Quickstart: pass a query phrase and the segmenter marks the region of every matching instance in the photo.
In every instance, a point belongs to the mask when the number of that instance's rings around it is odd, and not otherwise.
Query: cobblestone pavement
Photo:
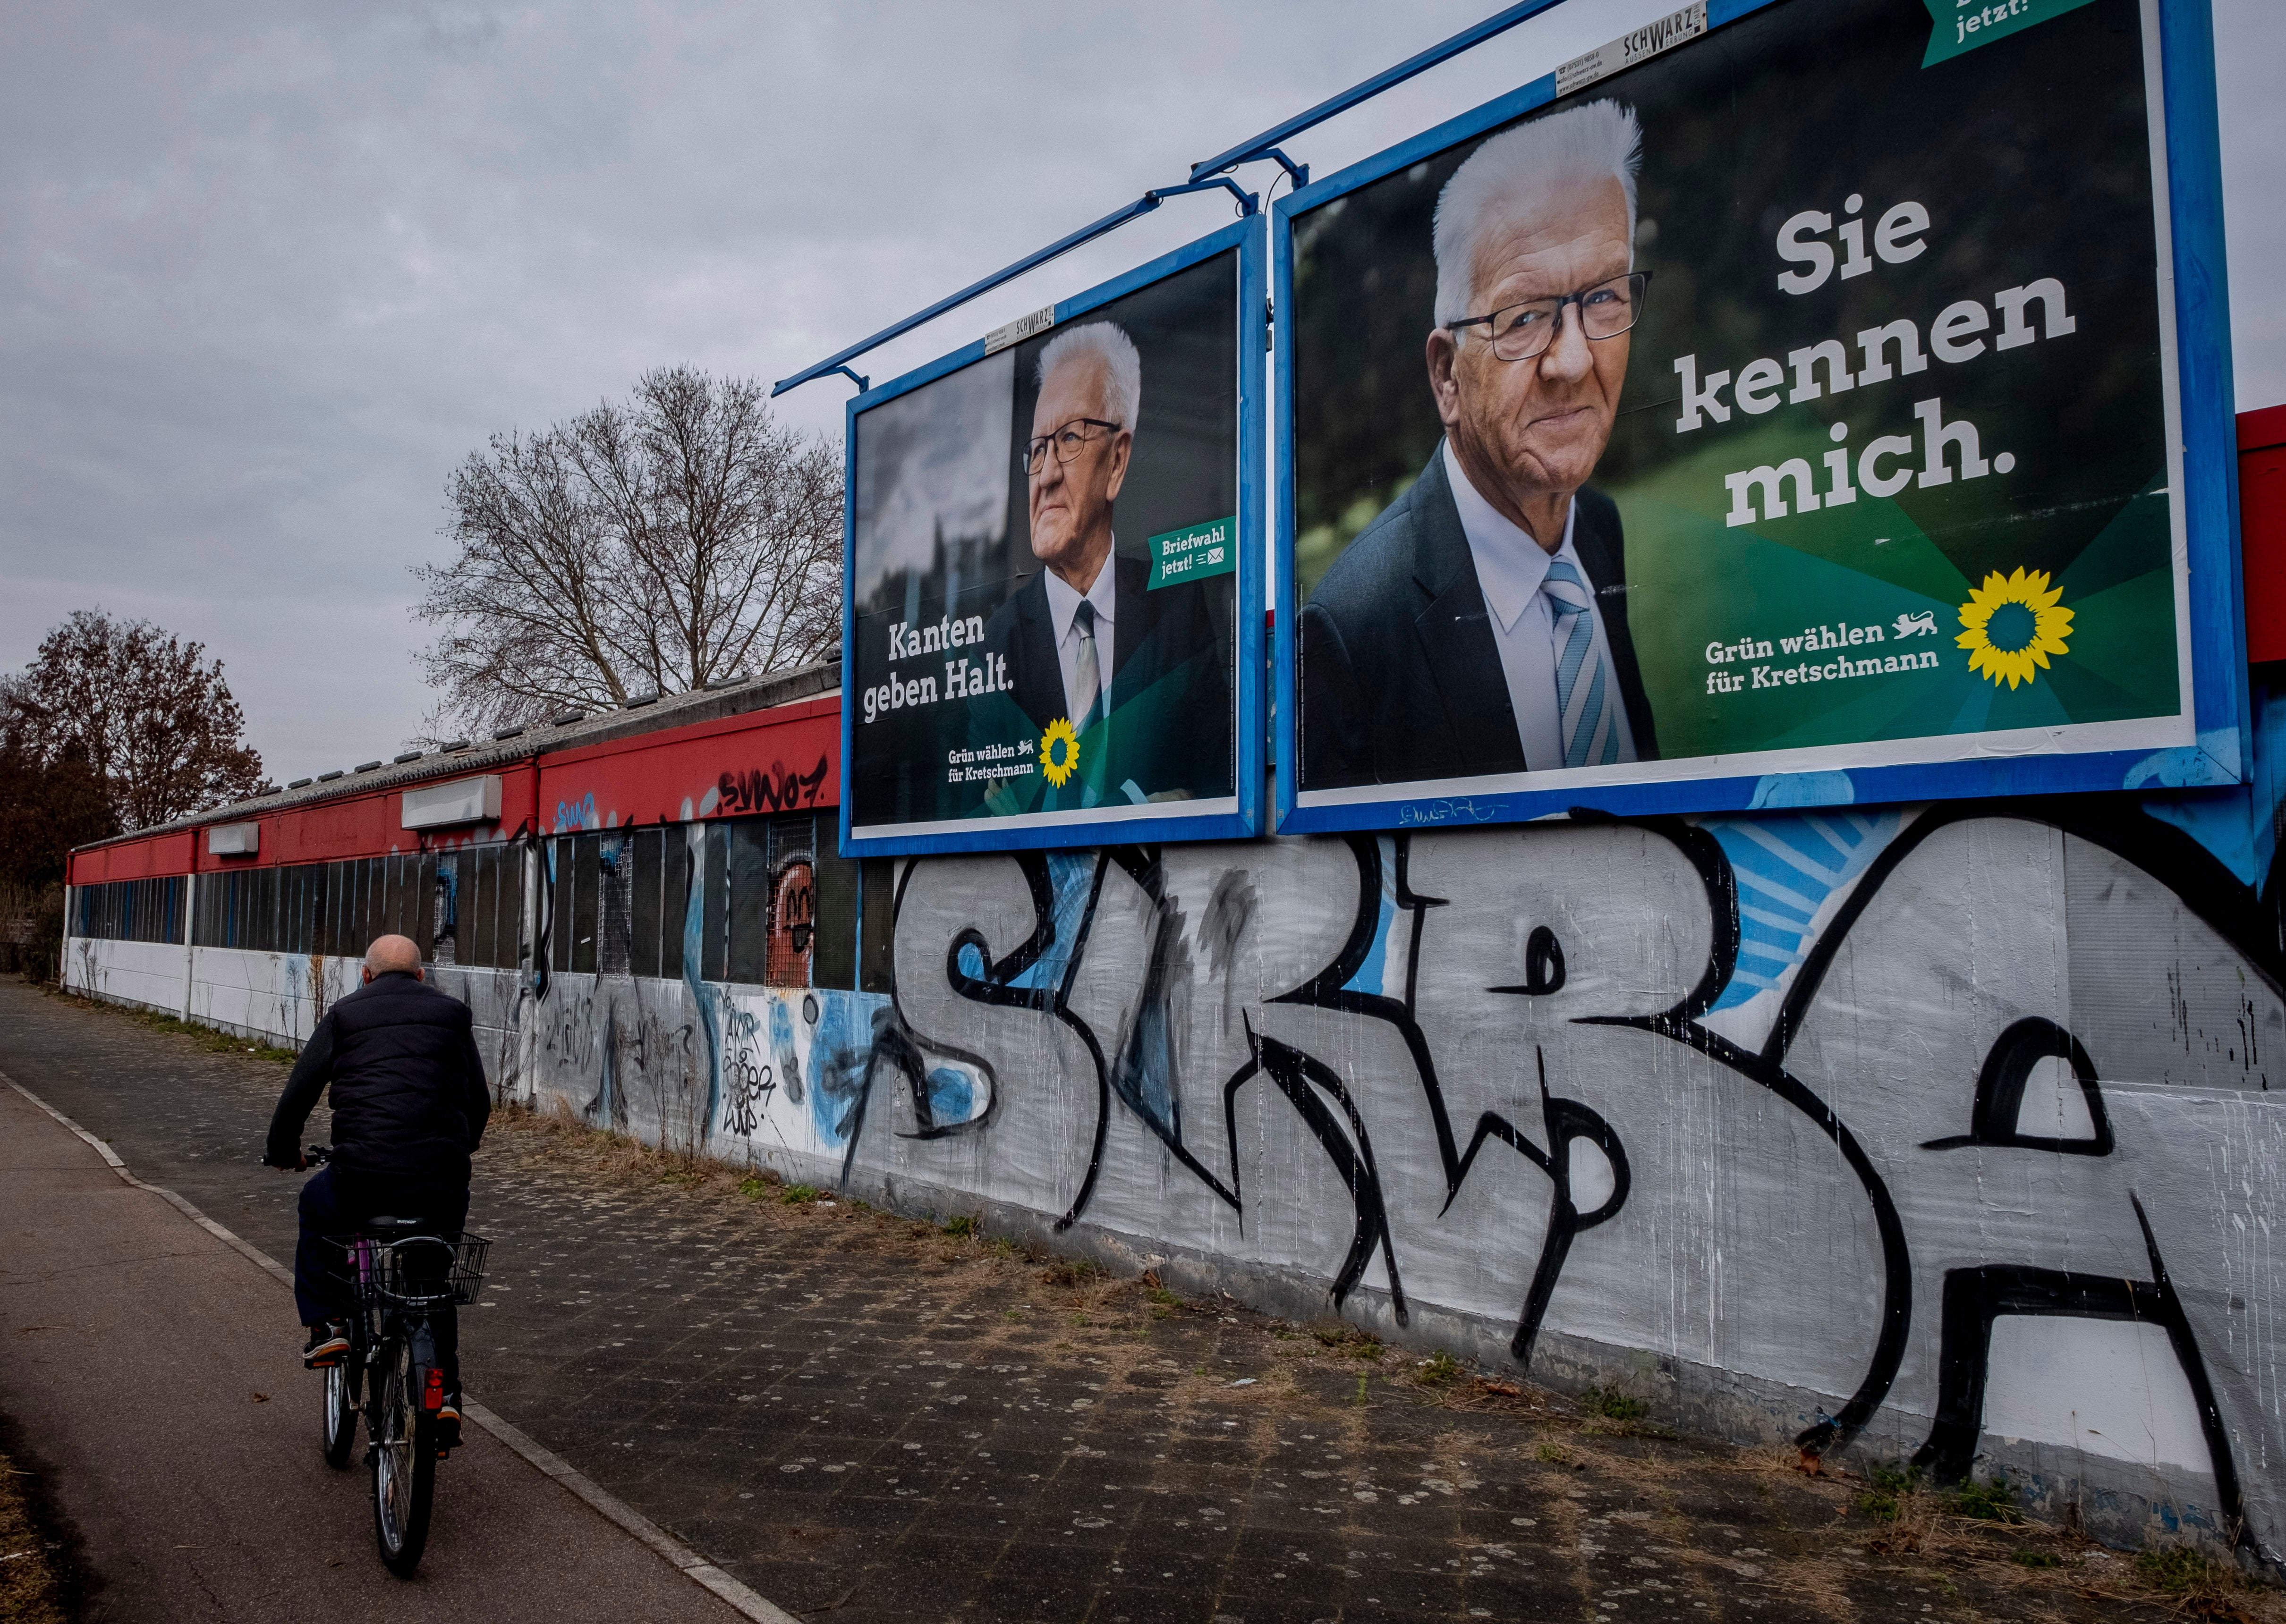
[[[817,1620],[1227,1624],[1383,1620],[2107,1620],[2183,1616],[2141,1587],[2128,1559],[2059,1533],[1939,1516],[1929,1495],[1909,1496],[1896,1521],[1867,1514],[1862,1481],[1804,1476],[1788,1456],[1673,1439],[1642,1419],[1592,1415],[1551,1394],[1486,1382],[1325,1326],[1291,1326],[1218,1302],[1182,1302],[1143,1281],[1087,1278],[1000,1243],[824,1197],[805,1204],[728,1171],[683,1167],[586,1130],[519,1113],[500,1116],[479,1158],[471,1226],[495,1238],[489,1290],[463,1332],[470,1392],[779,1605]],[[0,981],[0,1069],[110,1142],[129,1165],[280,1258],[291,1253],[296,1182],[255,1166],[281,1066]],[[2284,1618],[2274,1592],[2235,1592],[2226,1604],[2252,1618]],[[283,1297],[272,1336],[298,1336]]]

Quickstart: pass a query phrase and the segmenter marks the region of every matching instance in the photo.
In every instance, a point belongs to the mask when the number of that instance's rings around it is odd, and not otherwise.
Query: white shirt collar
[[[1442,447],[1447,477],[1487,607],[1502,633],[1510,633],[1540,592],[1553,557],[1565,556],[1579,566],[1572,544],[1577,508],[1576,496],[1568,506],[1561,544],[1555,554],[1549,553],[1528,533],[1498,511],[1471,484],[1447,441]]]
[[[1060,644],[1070,632],[1077,607],[1084,596],[1052,570],[1044,569],[1047,595],[1057,643]],[[1092,604],[1099,625],[1109,625],[1115,618],[1115,536],[1112,551],[1107,554],[1096,579],[1084,596]]]

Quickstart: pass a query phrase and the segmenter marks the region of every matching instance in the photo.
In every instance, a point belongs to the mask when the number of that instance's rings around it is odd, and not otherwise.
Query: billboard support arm
[[[1241,217],[1249,217],[1258,212],[1258,199],[1256,194],[1247,192],[1228,176],[1218,176],[1204,179],[1196,179],[1172,186],[1154,189],[1145,194],[1146,201],[1155,203],[1166,198],[1219,187],[1226,188],[1239,200]]]
[[[1276,148],[1283,142],[1560,4],[1562,0],[1521,0],[1501,12],[1223,153],[1192,166],[1193,180],[1215,175],[1243,163],[1274,157],[1290,171],[1295,168]],[[1305,184],[1306,169],[1295,177],[1297,187]]]
[[[1274,160],[1284,169],[1291,182],[1293,189],[1298,190],[1309,185],[1310,166],[1306,163],[1297,164],[1278,147],[1271,146],[1260,153],[1257,156]]]

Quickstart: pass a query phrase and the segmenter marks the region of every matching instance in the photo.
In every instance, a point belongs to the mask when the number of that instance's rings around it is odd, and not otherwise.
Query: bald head
[[[387,934],[375,939],[368,948],[363,961],[364,979],[370,981],[374,976],[393,973],[405,973],[419,976],[422,968],[420,949],[410,938],[398,934]]]

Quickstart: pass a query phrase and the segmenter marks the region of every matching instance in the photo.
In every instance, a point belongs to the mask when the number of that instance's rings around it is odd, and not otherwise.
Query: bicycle
[[[445,1391],[430,1317],[442,1306],[470,1305],[480,1288],[490,1242],[466,1233],[453,1240],[420,1233],[423,1219],[375,1217],[350,1234],[325,1238],[342,1253],[344,1266],[335,1273],[355,1297],[348,1354],[324,1368],[321,1453],[330,1467],[348,1466],[360,1415],[367,1427],[376,1545],[384,1565],[398,1577],[411,1578],[423,1553],[432,1515],[436,1462],[448,1453],[435,1431]],[[331,1159],[329,1147],[311,1146],[303,1157],[312,1167]]]

